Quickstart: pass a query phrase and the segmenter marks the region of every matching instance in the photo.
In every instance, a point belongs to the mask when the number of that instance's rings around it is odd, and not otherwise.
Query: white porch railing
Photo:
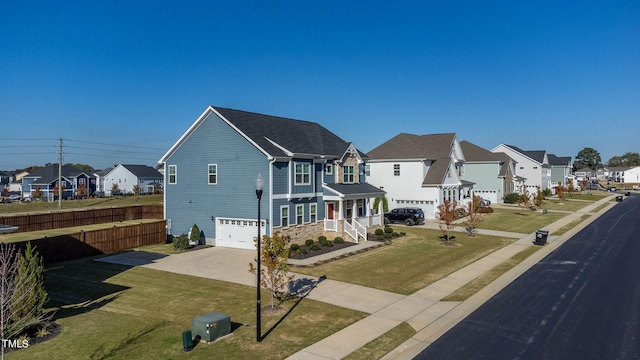
[[[324,230],[329,231],[338,231],[338,223],[336,219],[324,219]]]
[[[354,239],[357,244],[358,241],[358,234],[356,228],[353,227],[348,221],[344,221],[344,230],[350,237]]]
[[[365,242],[366,240],[367,242],[367,226],[365,226],[358,221],[352,221],[353,224],[356,231],[356,242],[358,242],[358,236],[362,236]]]

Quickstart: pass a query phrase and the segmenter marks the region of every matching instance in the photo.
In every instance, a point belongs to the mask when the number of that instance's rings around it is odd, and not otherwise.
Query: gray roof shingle
[[[426,159],[433,160],[446,158],[450,156],[455,137],[455,133],[437,134],[417,135],[401,133],[391,139],[368,152],[367,155],[370,159],[377,159],[381,160],[388,159]]]

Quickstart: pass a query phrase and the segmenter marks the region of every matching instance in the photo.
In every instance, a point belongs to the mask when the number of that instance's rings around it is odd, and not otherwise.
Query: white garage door
[[[485,199],[490,200],[492,204],[494,204],[498,203],[497,192],[498,191],[492,190],[475,190],[474,188],[474,195],[479,196],[483,199]]]
[[[220,218],[216,218],[216,246],[256,250],[254,239],[258,236],[257,219]],[[266,226],[265,228],[266,222],[262,219],[260,232],[261,236],[265,234]]]

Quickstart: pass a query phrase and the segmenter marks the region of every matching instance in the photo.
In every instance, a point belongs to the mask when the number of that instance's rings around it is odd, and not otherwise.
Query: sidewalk
[[[547,245],[464,302],[443,302],[439,300],[455,291],[480,275],[503,262],[532,244],[536,233],[520,235],[518,240],[430,285],[408,296],[398,295],[396,300],[374,312],[369,316],[322,340],[292,355],[287,359],[341,359],[405,321],[417,331],[413,337],[386,355],[383,359],[408,359],[412,358],[490,298],[592,221],[613,206],[612,204],[584,221],[570,231],[560,236],[551,236]],[[607,197],[559,220],[544,228],[552,233],[609,201],[611,197]],[[427,222],[426,227],[438,225]],[[510,233],[499,232],[502,237]],[[315,288],[308,297],[313,298]]]

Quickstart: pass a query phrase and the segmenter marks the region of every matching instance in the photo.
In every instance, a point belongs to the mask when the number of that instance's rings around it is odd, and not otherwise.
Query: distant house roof
[[[53,177],[57,177],[59,168],[58,164],[50,164],[46,166],[38,169],[25,176],[27,178],[36,178]],[[68,178],[73,178],[78,176],[82,174],[86,175],[83,170],[78,168],[71,165],[62,165],[61,172],[61,176]]]
[[[336,159],[341,157],[345,154],[351,143],[344,140],[317,123],[313,122],[261,114],[250,112],[219,107],[210,106],[160,160],[163,161],[196,129],[198,125],[208,117],[211,113],[215,113],[249,139],[262,150],[272,157],[289,157],[300,155],[323,156]],[[364,158],[365,154],[358,151],[359,155]]]
[[[559,157],[554,154],[548,154],[547,157],[550,165],[561,166],[570,166],[572,157]]]
[[[502,153],[492,153],[492,152],[465,140],[460,142],[460,143],[466,162],[485,162],[489,161],[494,162],[504,162],[506,154]]]
[[[378,159],[382,160],[386,159],[390,160],[395,159],[424,159],[433,160],[446,158],[450,157],[452,146],[455,140],[455,133],[438,134],[416,135],[404,133],[400,134],[380,145],[367,153],[368,157],[373,160]]]
[[[347,184],[342,184],[332,183],[330,184],[324,184],[323,186],[330,189],[333,192],[339,195],[370,195],[375,194],[382,195],[386,192],[372,185],[367,183]]]
[[[541,164],[544,163],[544,159],[546,152],[545,150],[538,150],[526,151],[519,148],[515,146],[506,144],[504,145],[532,159]]]
[[[108,168],[101,170],[95,171],[93,175],[102,176],[100,177],[105,176],[114,169],[112,168],[114,167],[108,167]]]
[[[120,165],[129,170],[132,174],[139,178],[144,178],[148,179],[153,178],[162,179],[163,175],[159,171],[154,168],[150,166],[144,165],[138,165],[122,164]]]

